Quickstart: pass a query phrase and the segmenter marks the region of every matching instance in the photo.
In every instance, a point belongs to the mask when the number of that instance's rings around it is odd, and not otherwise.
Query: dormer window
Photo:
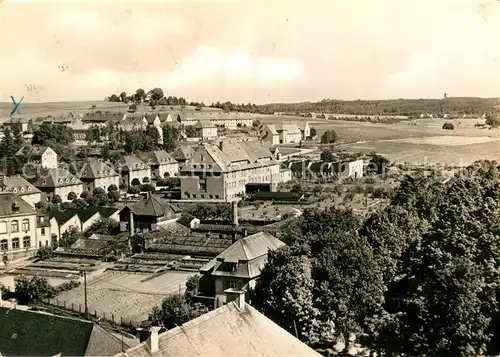
[[[70,182],[69,178],[66,178],[65,182],[68,183]]]
[[[71,178],[71,182],[75,182],[75,178],[73,178],[75,177]]]
[[[26,191],[25,190],[24,186],[23,188],[22,186],[20,190],[22,191],[20,192],[22,192]]]
[[[30,191],[32,190],[31,186],[28,186],[27,190]]]
[[[15,193],[17,193],[17,188],[14,188],[12,191]]]
[[[102,172],[100,171],[98,171],[98,175],[102,175]]]

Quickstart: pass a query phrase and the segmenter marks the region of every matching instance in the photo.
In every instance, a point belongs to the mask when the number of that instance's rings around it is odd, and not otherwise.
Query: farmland
[[[194,273],[176,272],[169,272],[149,280],[145,281],[150,275],[108,271],[103,274],[89,281],[87,285],[88,308],[91,313],[95,310],[99,313],[113,314],[117,318],[123,317],[123,319],[130,320],[134,323],[138,323],[147,318],[148,314],[154,306],[160,304],[164,297],[168,295],[185,291],[185,282]],[[64,293],[58,296],[58,301],[65,302],[67,306],[80,304],[83,305],[84,299],[84,289],[81,285],[80,287]]]

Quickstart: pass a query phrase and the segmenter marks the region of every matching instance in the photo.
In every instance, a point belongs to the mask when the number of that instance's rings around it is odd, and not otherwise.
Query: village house
[[[38,248],[41,248],[43,246],[53,246],[52,236],[51,231],[50,217],[48,214],[38,213],[36,219],[37,219],[36,224],[36,235],[38,243]]]
[[[75,356],[79,357],[90,356],[110,356],[120,353],[128,345],[96,323],[70,317],[64,317],[43,312],[43,313],[2,303],[0,310],[0,355],[5,356]]]
[[[262,140],[267,142],[272,145],[283,144],[295,144],[300,143],[303,139],[303,135],[299,127],[295,124],[268,124],[261,130],[261,134]],[[309,132],[310,133],[309,128],[307,128]]]
[[[226,299],[228,289],[246,292],[246,300],[249,300],[248,291],[254,288],[261,271],[267,260],[268,251],[278,249],[286,244],[269,234],[264,232],[260,232],[255,234],[239,239],[214,259],[200,269],[202,276],[199,284],[199,294],[214,298],[214,304],[216,308],[221,306],[228,302]]]
[[[145,124],[153,127],[157,130],[158,134],[158,142],[159,144],[163,144],[163,132],[162,123],[160,118],[158,114],[149,114],[144,116]]]
[[[3,192],[0,195],[0,254],[6,256],[9,261],[24,257],[33,256],[37,250],[36,221],[37,214],[34,208],[15,193]]]
[[[117,171],[121,177],[121,183],[128,185],[128,186],[137,185],[150,182],[151,178],[151,170],[150,166],[142,161],[134,155],[131,154],[123,157],[116,165]]]
[[[105,128],[107,123],[97,122],[86,122],[84,123],[80,117],[76,116],[71,123],[67,124],[68,128],[72,129],[73,137],[75,144],[86,145],[88,141],[88,135],[91,130],[96,130],[96,142],[103,142],[109,139],[108,138]]]
[[[310,127],[308,122],[306,121],[300,121],[297,126],[301,132],[302,139],[303,141],[306,140],[311,137]]]
[[[57,154],[52,148],[48,147],[33,145],[35,146],[28,145],[24,145],[16,154],[16,156],[24,157],[27,163],[30,163],[35,166],[40,166],[49,169],[53,169],[57,168]]]
[[[121,226],[121,231],[129,231],[131,235],[135,234],[138,231],[142,232],[147,231],[156,231],[162,224],[167,224],[180,217],[181,211],[178,207],[160,199],[148,193],[148,196],[135,204],[127,205],[119,212],[119,219]]]
[[[33,185],[21,176],[5,176],[0,173],[0,192],[11,192],[16,194],[33,207],[42,200],[42,192]]]
[[[107,192],[109,187],[113,185],[118,189],[120,182],[120,175],[111,167],[101,160],[93,158],[87,158],[78,172],[79,179],[83,182],[84,190],[91,193],[97,188],[101,188]]]
[[[46,195],[48,201],[52,200],[54,196],[59,196],[63,202],[71,200],[68,196],[73,192],[78,198],[83,191],[83,184],[78,178],[67,170],[60,168],[62,169],[51,169],[41,175],[41,177],[33,184],[36,187]]]
[[[148,330],[139,330],[139,338],[140,344],[116,355],[115,357],[142,357],[187,356],[191,357],[214,356],[220,357],[224,356],[245,357],[265,356],[272,357],[289,357],[293,356],[310,357],[320,357],[321,355],[292,335],[254,308],[245,302],[243,293],[236,290],[228,294],[228,303],[181,325],[161,333],[159,327],[152,327]]]
[[[24,133],[29,131],[30,127],[29,126],[29,119],[21,118],[11,118],[11,119],[3,123],[3,126],[6,130],[7,128],[13,131],[17,129],[20,133]]]
[[[171,155],[179,164],[188,162],[193,156],[195,151],[192,147],[188,146],[181,146],[174,150],[174,151]]]
[[[309,178],[326,178],[331,177],[340,179],[349,177],[358,178],[363,177],[364,171],[364,163],[362,159],[355,159],[351,160],[341,160],[334,162],[310,161],[306,160],[298,161],[292,161],[284,163],[284,167],[290,168],[292,177],[300,179]]]
[[[239,127],[251,127],[253,124],[253,118],[249,114],[239,113],[208,112],[204,113],[195,112],[188,115],[184,113],[176,113],[172,115],[173,120],[184,126],[190,126],[197,125],[198,121],[206,122],[217,127],[223,127],[232,130],[236,129]]]
[[[203,121],[199,120],[195,125],[196,130],[197,128],[197,137],[201,139],[203,141],[208,141],[213,140],[217,138],[217,126],[209,121]]]
[[[186,163],[180,165],[181,198],[198,200],[211,199],[231,201],[245,194],[247,183],[269,183],[273,191],[280,182],[280,165],[265,145],[259,141],[222,141],[217,145],[205,143],[198,145],[192,158]]]
[[[163,150],[158,150],[156,151],[148,152],[141,155],[142,161],[150,166],[151,170],[151,176],[153,180],[176,176],[178,173],[178,162],[169,154]]]

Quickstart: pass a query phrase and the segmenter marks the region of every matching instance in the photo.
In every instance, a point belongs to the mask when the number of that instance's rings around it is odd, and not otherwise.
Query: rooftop
[[[89,179],[102,178],[107,177],[118,176],[118,173],[112,168],[104,162],[100,160],[93,158],[89,158],[84,161],[83,167],[79,170],[80,174],[80,178]]]
[[[181,213],[181,210],[176,206],[168,203],[159,199],[152,195],[148,195],[146,198],[128,207],[134,214],[142,216],[160,217],[171,216]]]
[[[82,182],[74,175],[67,170],[60,168],[55,169],[50,169],[35,182],[34,185],[39,188],[43,187],[48,188],[52,188],[82,184]]]
[[[23,215],[31,214],[35,214],[36,212],[34,208],[15,193],[7,193],[3,192],[5,193],[0,193],[0,217],[25,214]]]

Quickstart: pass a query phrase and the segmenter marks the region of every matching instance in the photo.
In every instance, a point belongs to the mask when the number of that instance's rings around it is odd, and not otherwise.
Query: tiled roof
[[[16,153],[16,155],[21,156],[40,157],[48,148],[48,147],[36,145],[26,145],[19,149]]]
[[[153,124],[154,121],[158,115],[156,114],[148,114],[144,116],[146,119],[148,123],[149,124]]]
[[[134,204],[129,207],[132,212],[137,215],[143,216],[160,217],[168,216],[172,217],[177,214],[182,212],[179,208],[164,201],[163,202],[159,199],[152,195],[149,195],[148,197]]]
[[[102,219],[108,218],[119,210],[117,208],[98,206],[90,206],[83,209],[70,209],[63,211],[55,211],[50,213],[50,218],[55,217],[59,224],[63,224],[68,221],[76,215],[82,223],[87,221],[97,213],[98,213]]]
[[[0,307],[0,351],[3,356],[54,356],[60,354],[64,356],[108,356],[118,354],[123,348],[122,341],[96,324],[86,321],[43,313]]]
[[[107,122],[113,119],[114,118],[116,118],[116,115],[95,114],[94,114],[87,114],[82,118],[82,122],[87,123],[102,123]]]
[[[141,155],[141,159],[146,163],[152,165],[172,164],[176,163],[176,160],[169,154],[166,151],[162,150],[156,150],[158,151],[153,151],[144,153]]]
[[[34,208],[20,197],[13,193],[0,193],[0,216],[2,217],[14,215],[29,214],[35,214],[36,212]],[[19,209],[12,209],[16,207]]]
[[[133,171],[138,170],[143,170],[149,168],[149,166],[147,165],[142,161],[134,155],[128,155],[124,157],[117,163],[117,167],[122,169],[123,170]]]
[[[51,211],[49,214],[50,219],[55,218],[55,219],[59,225],[62,225],[67,222],[71,219],[76,215],[77,215],[76,212],[72,211]]]
[[[271,124],[268,124],[267,127],[268,128],[270,133],[273,135],[278,135],[278,133],[276,129],[275,125]]]
[[[37,188],[22,177],[18,176],[3,176],[3,183],[6,188],[10,192],[14,192],[21,196],[23,195],[39,193],[41,192]]]
[[[211,356],[224,357],[228,356],[243,357],[265,356],[269,357],[280,356],[284,357],[313,356],[317,357],[322,356],[306,345],[262,314],[248,304],[241,308],[234,301],[159,335],[159,351],[152,355],[146,341],[116,356],[131,357],[169,356]]]
[[[112,168],[104,162],[98,159],[88,158],[84,163],[80,171],[80,178],[92,179],[99,178],[118,176],[118,173]]]
[[[61,168],[53,169],[48,170],[46,174],[39,178],[33,185],[39,188],[43,187],[52,188],[74,185],[83,184],[77,177],[66,170]]]
[[[177,160],[189,160],[193,155],[195,151],[189,146],[180,146],[172,153],[172,157]]]

